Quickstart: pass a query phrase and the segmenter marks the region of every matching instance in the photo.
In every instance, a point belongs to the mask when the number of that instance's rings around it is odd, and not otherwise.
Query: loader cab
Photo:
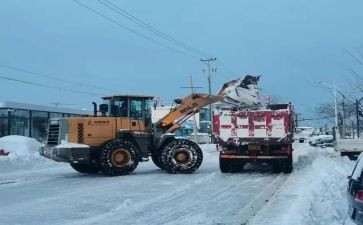
[[[153,98],[152,96],[132,95],[115,95],[113,96],[109,96],[103,97],[103,104],[100,105],[100,110],[105,116],[112,117],[116,117],[120,118],[120,122],[117,126],[121,126],[120,129],[129,129],[137,131],[146,131],[150,130],[151,126],[151,109],[150,104]]]

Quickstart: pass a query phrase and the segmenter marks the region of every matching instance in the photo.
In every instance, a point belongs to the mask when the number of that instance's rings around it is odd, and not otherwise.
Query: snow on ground
[[[261,211],[251,220],[249,224],[255,224],[286,225],[290,224],[299,225],[311,225],[315,224],[328,225],[343,224],[347,219],[347,201],[346,196],[347,176],[351,174],[356,161],[351,161],[346,157],[342,157],[331,148],[312,148],[307,144],[295,144],[295,166],[293,172],[275,195]]]
[[[27,170],[37,168],[47,167],[51,165],[56,165],[55,163],[48,160],[44,158],[39,155],[39,147],[42,145],[38,141],[32,138],[22,136],[13,135],[7,136],[0,138],[0,149],[4,149],[6,153],[9,152],[9,156],[0,156],[0,173],[8,172],[12,172],[20,170]]]
[[[116,177],[108,177],[101,174],[91,175],[76,173],[65,163],[58,163],[36,156],[35,144],[28,152],[37,159],[30,162],[29,167],[20,167],[15,163],[25,161],[26,155],[6,159],[13,162],[7,165],[0,175],[0,198],[2,207],[0,211],[0,224],[64,224],[68,225],[89,224],[243,224],[302,224],[306,225],[315,224],[343,224],[347,217],[347,205],[345,193],[347,181],[346,176],[350,175],[355,163],[339,156],[330,148],[323,149],[310,147],[307,143],[296,143],[294,147],[294,161],[295,169],[291,175],[275,174],[268,171],[268,167],[252,167],[243,173],[237,174],[221,174],[218,165],[218,155],[214,145],[203,145],[204,159],[202,166],[196,173],[189,175],[170,175],[159,169],[150,162],[141,163],[134,173],[128,176]],[[6,160],[0,159],[0,169]],[[5,143],[8,147],[11,143]]]

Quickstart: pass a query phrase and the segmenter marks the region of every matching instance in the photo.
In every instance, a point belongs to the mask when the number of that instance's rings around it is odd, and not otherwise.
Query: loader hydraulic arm
[[[182,99],[176,99],[175,101],[178,105],[174,108],[165,116],[159,120],[156,124],[158,126],[164,130],[164,133],[172,133],[176,131],[180,126],[183,122],[196,113],[200,111],[200,109],[207,105],[223,100],[223,95],[212,96],[212,95],[198,93],[194,93]]]

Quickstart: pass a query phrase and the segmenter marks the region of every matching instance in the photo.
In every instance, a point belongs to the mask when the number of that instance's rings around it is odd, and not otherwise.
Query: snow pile
[[[32,155],[38,152],[38,150],[41,144],[36,140],[35,139],[22,136],[10,135],[12,136],[7,136],[0,138],[0,149],[4,149],[6,152],[10,152],[9,157],[25,156]]]
[[[12,136],[7,136],[0,138],[0,149],[4,149],[6,153],[9,152],[9,156],[0,156],[0,172],[11,172],[17,170],[25,170],[34,168],[38,168],[47,165],[49,165],[50,161],[43,157],[39,156],[39,147],[42,145],[38,141],[32,138],[22,136],[10,135]]]
[[[346,157],[340,157],[332,148],[320,149],[313,149],[305,143],[295,146],[294,172],[288,178],[281,188],[266,206],[253,219],[249,224],[271,224],[282,225],[287,224],[302,225],[325,224],[334,225],[343,224],[347,217],[347,208],[348,210],[346,195],[347,176],[351,174],[356,162],[350,160]]]

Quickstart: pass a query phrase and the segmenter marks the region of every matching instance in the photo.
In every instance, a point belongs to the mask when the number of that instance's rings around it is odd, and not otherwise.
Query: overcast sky
[[[242,76],[247,74],[262,75],[261,86],[263,94],[275,96],[282,101],[291,101],[301,113],[308,117],[312,116],[312,109],[323,102],[332,101],[331,93],[327,90],[314,87],[310,82],[336,82],[340,90],[349,90],[351,75],[345,68],[355,66],[353,59],[344,51],[355,51],[363,46],[363,0],[344,1],[340,0],[318,0],[312,1],[292,0],[231,0],[227,1],[195,0],[172,1],[168,0],[138,1],[110,0],[124,10],[165,33],[201,51],[217,57],[217,73],[212,76],[213,89],[215,93],[225,81],[238,77],[230,72]],[[74,91],[104,94],[127,93],[138,93],[158,96],[167,101],[187,94],[187,90],[179,88],[189,84],[189,76],[193,76],[195,85],[204,87],[200,92],[208,92],[206,76],[202,71],[205,67],[199,60],[200,56],[193,57],[184,55],[163,47],[119,27],[70,0],[0,0],[0,64],[23,69],[45,75],[41,76],[0,67],[0,76],[47,85],[55,88],[49,88],[0,79],[0,101],[8,100],[48,105],[54,102],[70,104],[77,108],[91,108],[90,102],[100,98],[84,93],[75,93],[57,89],[56,87]],[[96,0],[78,0],[118,22],[163,44],[177,48],[110,10]],[[61,80],[70,80],[77,84],[68,83]],[[52,79],[44,76],[56,77],[60,80]]]

